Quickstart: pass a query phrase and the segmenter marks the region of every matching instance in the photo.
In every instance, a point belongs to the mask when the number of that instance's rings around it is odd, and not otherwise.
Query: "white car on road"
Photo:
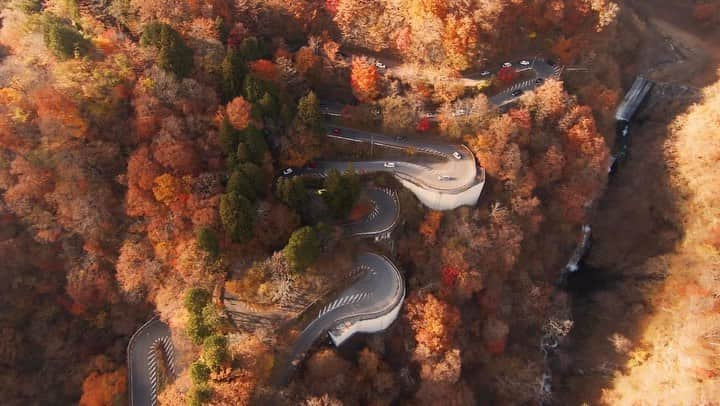
[[[452,155],[455,159],[460,160],[462,159],[462,155],[458,152],[456,151],[452,153]]]
[[[491,72],[486,70],[486,71],[481,72],[481,77],[486,77],[491,75]]]
[[[526,60],[522,60],[521,62],[520,60],[520,65],[525,66],[529,66],[531,64],[530,61]]]
[[[284,175],[289,175],[293,173],[294,172],[292,168],[287,168],[282,171],[283,176]]]
[[[375,64],[376,67],[380,69],[385,69],[388,67],[385,64],[379,61],[376,61]]]
[[[393,162],[385,162],[384,165],[385,168],[395,168],[396,164]]]
[[[502,67],[507,68],[508,68],[512,67],[512,63],[510,62],[506,62],[502,64]]]

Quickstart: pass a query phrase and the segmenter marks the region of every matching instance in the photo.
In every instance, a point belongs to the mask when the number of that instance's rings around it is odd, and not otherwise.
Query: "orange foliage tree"
[[[437,211],[429,211],[426,215],[424,220],[421,224],[419,228],[419,232],[423,237],[426,244],[430,245],[434,245],[437,239],[437,232],[440,226],[442,219],[444,215],[443,212]]]
[[[37,112],[39,120],[39,127],[42,133],[48,135],[65,134],[75,137],[80,138],[85,136],[88,128],[87,124],[81,115],[76,103],[71,99],[48,85],[37,90],[33,96],[37,106]]]
[[[416,341],[419,347],[423,347],[429,354],[438,354],[449,350],[460,321],[460,314],[458,309],[429,293],[422,296],[413,296],[407,303],[405,316],[414,332]]]
[[[445,63],[452,68],[459,71],[464,70],[470,67],[476,55],[478,32],[476,24],[470,16],[459,17],[453,14],[447,16],[442,34],[442,42],[445,53]]]
[[[264,80],[271,81],[276,81],[278,77],[278,68],[276,64],[271,61],[265,59],[261,59],[249,63],[250,68],[254,75]]]
[[[116,404],[123,400],[123,396],[125,395],[127,382],[126,377],[127,373],[124,367],[113,372],[105,373],[100,373],[96,371],[91,372],[85,379],[82,386],[82,396],[79,402],[79,406],[104,406]]]
[[[368,102],[373,100],[378,97],[379,93],[378,89],[379,81],[379,75],[376,66],[367,59],[354,57],[352,61],[351,70],[351,85],[353,90],[353,94],[362,102]]]
[[[232,126],[239,130],[245,129],[248,125],[250,121],[252,105],[241,96],[235,98],[226,105],[226,111],[228,119]]]

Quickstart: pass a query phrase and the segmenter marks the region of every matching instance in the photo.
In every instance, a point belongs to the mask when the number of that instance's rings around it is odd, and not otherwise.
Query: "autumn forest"
[[[720,2],[684,0],[666,8],[663,1],[573,0],[0,0],[0,315],[0,403],[4,405],[146,405],[132,397],[144,390],[159,405],[407,405],[656,404],[711,405],[720,397],[720,282],[715,159],[720,148],[718,83]],[[363,252],[376,252],[398,269],[404,291],[395,320],[374,334],[356,334],[338,347],[324,334],[298,362],[289,363],[287,356],[330,299],[350,285],[354,260]],[[444,210],[434,209],[402,171],[403,166],[433,168],[475,161],[482,190],[475,203]],[[637,74],[654,80],[655,89],[630,127],[633,152],[621,155],[615,111]],[[167,342],[154,341],[150,389],[137,389],[143,373],[132,362],[134,333],[151,319],[167,330]],[[350,232],[387,216],[376,194],[386,192],[398,211],[391,228],[366,239]],[[592,224],[593,243],[579,273],[566,267]],[[455,155],[428,154],[416,145],[459,146]],[[349,142],[363,134],[379,134],[385,142]],[[451,182],[462,176],[431,173],[430,182]],[[345,170],[325,169],[334,161],[358,163]],[[540,63],[553,73],[542,77]]]

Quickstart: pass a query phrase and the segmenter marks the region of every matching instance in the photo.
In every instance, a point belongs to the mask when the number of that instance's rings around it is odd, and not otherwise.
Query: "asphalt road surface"
[[[399,218],[399,203],[397,193],[393,190],[381,188],[368,188],[364,192],[373,206],[367,216],[361,220],[357,222],[345,225],[346,233],[352,236],[372,236],[381,234],[391,230],[396,225]]]
[[[387,257],[372,253],[362,253],[356,259],[354,272],[358,275],[357,281],[341,292],[321,310],[316,318],[301,332],[290,353],[289,364],[279,377],[279,384],[285,384],[292,373],[316,340],[333,329],[347,323],[377,318],[386,315],[394,310],[403,301],[405,294],[404,279],[396,267]]]
[[[303,175],[326,176],[330,170],[335,169],[342,172],[351,167],[359,173],[387,172],[417,184],[427,189],[451,193],[463,191],[475,184],[477,170],[474,156],[468,148],[463,145],[455,145],[427,140],[427,137],[398,137],[337,126],[328,131],[328,137],[354,142],[371,143],[378,146],[414,151],[437,156],[442,159],[429,159],[422,163],[416,163],[401,161],[360,161],[346,162],[342,161],[324,162],[318,162],[315,168],[305,168],[297,173]],[[459,154],[460,160],[452,155]]]
[[[514,101],[524,93],[533,90],[537,87],[542,85],[544,81],[550,78],[559,78],[562,72],[563,68],[545,59],[539,58],[534,58],[529,66],[524,67],[518,63],[512,63],[518,73],[528,70],[534,70],[535,77],[515,84],[509,88],[489,98],[489,102],[497,106],[503,106]]]
[[[169,326],[155,317],[141,327],[131,338],[128,347],[128,368],[130,395],[130,406],[153,406],[157,404],[157,396],[160,383],[160,363],[166,363],[165,367],[169,373],[174,374],[174,351],[170,339],[171,335]],[[164,356],[160,356],[160,351],[164,352]]]

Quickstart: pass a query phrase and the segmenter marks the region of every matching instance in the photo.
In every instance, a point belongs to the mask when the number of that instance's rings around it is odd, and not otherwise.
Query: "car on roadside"
[[[454,151],[452,154],[452,155],[455,159],[460,160],[462,159],[462,155],[457,151]]]
[[[460,108],[452,112],[452,115],[456,117],[460,116],[465,115],[467,114],[467,110],[463,108]]]
[[[402,142],[407,140],[407,136],[403,136],[399,135],[400,136],[395,136],[394,139],[397,142]]]
[[[521,62],[520,60],[520,65],[524,66],[528,66],[532,63],[530,61],[526,60],[522,60]]]
[[[386,168],[395,168],[396,166],[397,165],[393,162],[384,162],[383,166]]]
[[[511,94],[512,97],[517,97],[521,96],[524,92],[525,91],[521,89],[517,89],[511,92]]]
[[[338,128],[332,128],[331,133],[334,135],[340,135],[342,134],[342,130]]]
[[[506,62],[502,64],[502,67],[505,68],[509,68],[513,66],[511,62]]]
[[[295,171],[291,168],[287,168],[282,171],[282,174],[286,176],[291,174]]]
[[[379,61],[376,61],[375,64],[376,67],[380,69],[385,69],[388,67],[385,64]]]
[[[322,189],[317,190],[317,195],[322,195],[326,193],[327,191],[328,190],[324,188]]]
[[[491,75],[491,72],[486,70],[486,71],[481,72],[480,75],[482,77],[487,77]]]

